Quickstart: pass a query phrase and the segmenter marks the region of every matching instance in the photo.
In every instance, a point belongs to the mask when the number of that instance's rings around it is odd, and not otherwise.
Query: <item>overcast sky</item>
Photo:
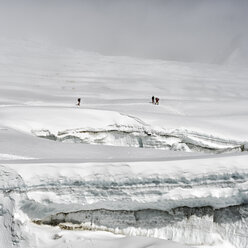
[[[143,57],[178,60],[210,62],[223,59],[239,47],[246,46],[248,34],[248,0],[0,0],[0,31],[2,36],[11,36],[15,38],[38,38],[50,40],[56,43],[86,50],[96,51],[104,54],[115,55],[127,55]]]

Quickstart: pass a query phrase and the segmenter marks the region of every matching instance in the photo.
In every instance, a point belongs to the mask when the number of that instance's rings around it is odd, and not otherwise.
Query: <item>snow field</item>
[[[21,247],[113,247],[182,247],[167,240],[171,240],[198,247],[247,247],[247,211],[248,189],[247,179],[248,173],[247,161],[248,123],[247,99],[248,91],[248,77],[247,68],[227,65],[212,65],[119,57],[110,57],[34,42],[1,40],[0,53],[0,160],[0,246],[8,248],[14,245]],[[87,211],[97,211],[92,214],[95,222],[76,223],[83,229],[91,229],[92,232],[78,230],[71,231],[49,226],[33,224],[32,220],[56,219],[61,212],[60,220],[64,220],[64,214],[69,216],[65,223],[58,223],[66,228],[77,225],[72,220],[83,218]],[[113,211],[132,211],[129,218],[120,223],[120,212]],[[159,96],[160,106],[151,105],[150,100],[152,95]],[[138,220],[133,217],[139,211],[144,211],[143,217]],[[82,104],[79,108],[75,106],[77,97],[82,97]],[[35,136],[44,136],[64,143],[41,139]],[[168,216],[160,224],[154,221],[161,219],[161,215]],[[230,152],[213,156],[209,150],[216,152]],[[109,211],[109,215],[102,215],[102,209]],[[150,147],[150,149],[136,149],[132,147]],[[141,234],[148,237],[133,237]],[[160,148],[165,149],[160,151],[151,148]],[[181,151],[174,153],[167,149]],[[93,146],[89,144],[101,144],[101,146]],[[185,151],[195,151],[186,154]],[[162,238],[157,240],[150,237]]]

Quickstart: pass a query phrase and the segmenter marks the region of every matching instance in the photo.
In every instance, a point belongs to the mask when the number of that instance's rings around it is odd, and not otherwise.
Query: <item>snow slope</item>
[[[0,244],[4,247],[76,247],[80,246],[91,247],[183,247],[183,245],[207,247],[248,247],[247,227],[248,175],[247,155],[248,131],[248,97],[248,73],[245,67],[182,63],[121,57],[110,57],[53,46],[46,43],[0,39],[0,165]],[[156,106],[150,103],[151,95],[160,96],[160,105]],[[78,108],[75,101],[82,96],[82,105]],[[171,243],[169,239],[183,244]]]
[[[1,56],[0,60],[1,68],[1,107],[14,106],[52,106],[60,109],[75,106],[77,97],[82,97],[83,108],[113,111],[128,115],[132,115],[150,125],[175,129],[184,128],[221,137],[246,141],[248,136],[246,127],[247,119],[247,81],[248,77],[246,67],[239,67],[195,64],[154,60],[145,60],[123,57],[109,57],[61,48],[42,43],[1,40]],[[160,97],[160,107],[155,106],[149,103],[152,95]]]

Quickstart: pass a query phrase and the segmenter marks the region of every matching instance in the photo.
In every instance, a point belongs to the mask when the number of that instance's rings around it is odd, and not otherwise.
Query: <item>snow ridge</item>
[[[127,146],[164,149],[167,150],[194,152],[220,153],[229,152],[239,152],[248,151],[248,147],[247,142],[243,142],[221,138],[195,132],[184,129],[167,130],[162,128],[156,129],[145,127],[136,128],[132,126],[111,125],[104,129],[90,129],[84,128],[72,129],[61,131],[55,133],[48,130],[32,130],[32,133],[39,137],[64,142],[75,143],[96,144],[120,146]]]

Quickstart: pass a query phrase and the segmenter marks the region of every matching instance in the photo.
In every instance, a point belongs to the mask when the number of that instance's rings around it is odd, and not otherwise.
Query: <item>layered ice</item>
[[[97,209],[95,210],[84,210],[75,212],[61,213],[47,217],[42,220],[36,220],[35,223],[53,225],[59,225],[60,228],[68,230],[99,230],[111,232],[117,234],[154,237],[181,242],[188,244],[199,245],[203,244],[212,246],[227,240],[239,247],[246,247],[248,243],[247,237],[248,205],[240,205],[218,209],[214,209],[208,206],[196,208],[183,207],[171,209],[170,211],[165,211],[150,209],[146,209],[133,211]]]
[[[26,195],[17,201],[18,210],[24,213],[37,223],[59,225],[63,229],[95,230],[112,232],[118,234],[131,235],[141,235],[166,239],[186,243],[190,245],[217,245],[227,241],[237,247],[246,247],[248,241],[247,232],[248,175],[247,162],[247,155],[217,158],[187,159],[182,161],[146,162],[112,163],[95,163],[73,164],[69,167],[65,164],[43,164],[39,166],[32,164],[9,164],[8,167],[19,174],[26,186],[19,185],[18,190]]]
[[[97,144],[104,145],[155,148],[166,150],[204,152],[210,153],[237,152],[247,151],[248,147],[246,140],[234,140],[185,129],[169,129],[164,127],[152,126],[138,118],[113,111],[85,109],[76,109],[73,112],[70,108],[61,110],[54,108],[36,107],[35,109],[31,107],[23,107],[19,110],[11,108],[6,108],[0,112],[7,119],[1,124],[27,133],[31,133],[39,137],[45,138],[57,141],[72,143]],[[39,110],[39,115],[34,114]]]

